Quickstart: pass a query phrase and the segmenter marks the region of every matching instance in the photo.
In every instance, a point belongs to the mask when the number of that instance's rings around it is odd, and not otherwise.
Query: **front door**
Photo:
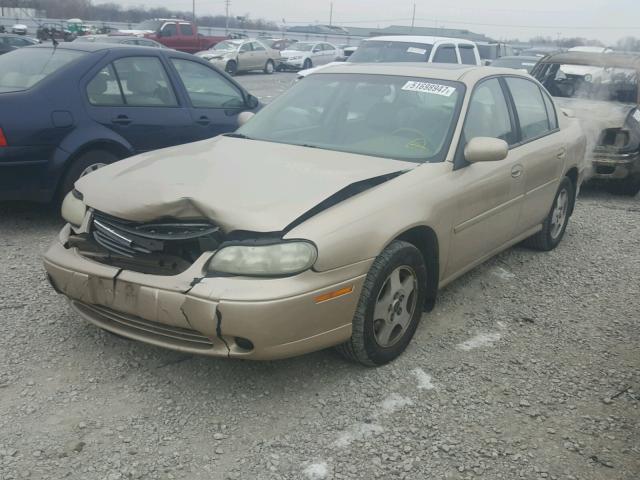
[[[507,158],[501,161],[460,165],[454,173],[457,194],[456,199],[457,208],[453,224],[452,240],[448,264],[445,270],[445,277],[449,277],[474,265],[494,252],[513,238],[518,224],[524,191],[522,157],[517,148],[510,148]],[[472,94],[465,122],[462,141],[466,143],[475,137],[490,137],[504,139],[509,145],[515,145],[517,141],[516,129],[500,81],[494,78],[485,81],[478,85]]]
[[[238,125],[237,119],[238,113],[245,109],[245,104],[243,96],[239,89],[211,67],[197,62],[180,58],[172,58],[171,61],[177,72],[191,104],[190,109],[193,127],[191,131],[194,141],[213,137],[223,133],[231,132],[237,129]]]

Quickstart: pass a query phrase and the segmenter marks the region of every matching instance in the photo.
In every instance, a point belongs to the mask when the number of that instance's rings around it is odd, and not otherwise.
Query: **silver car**
[[[315,66],[324,65],[335,61],[341,54],[340,49],[334,45],[323,42],[297,42],[286,49],[282,51],[282,68],[289,69],[308,69]]]
[[[196,54],[212,63],[217,67],[231,75],[234,75],[239,72],[262,70],[267,74],[271,74],[275,71],[281,60],[281,56],[279,51],[269,47],[259,40],[245,39],[230,39],[219,43],[210,49]]]

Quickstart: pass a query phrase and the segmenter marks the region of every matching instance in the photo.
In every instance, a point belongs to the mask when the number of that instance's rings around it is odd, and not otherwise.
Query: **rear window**
[[[28,49],[16,51],[0,56],[0,93],[13,92],[27,90],[66,65],[87,54],[84,52],[60,49],[40,48]]]
[[[368,40],[362,42],[360,46],[349,58],[349,62],[365,63],[370,62],[427,62],[433,46],[429,44],[410,42],[384,41],[379,41]]]

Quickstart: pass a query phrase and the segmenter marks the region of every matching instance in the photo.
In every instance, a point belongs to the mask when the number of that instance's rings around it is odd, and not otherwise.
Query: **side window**
[[[252,42],[254,52],[255,51],[264,51],[265,49],[260,43],[256,42]]]
[[[473,92],[469,105],[463,131],[466,143],[476,137],[490,137],[504,140],[511,146],[518,141],[512,125],[506,100],[499,80],[494,78],[485,81],[478,85]]]
[[[91,105],[102,106],[120,106],[125,104],[115,72],[111,64],[101,70],[87,85],[87,96]]]
[[[166,23],[162,28],[162,36],[164,37],[168,37],[177,36],[177,25],[174,23]]]
[[[558,128],[558,124],[557,115],[555,107],[548,94],[543,91],[543,99],[546,107],[549,123],[551,130],[554,130]]]
[[[239,51],[242,52],[248,52],[252,51],[252,43],[250,42],[246,43],[245,43],[241,46]]]
[[[458,62],[455,47],[454,45],[440,45],[437,50],[433,59],[433,62],[438,63],[452,63],[457,64]]]
[[[177,71],[184,85],[193,106],[197,108],[239,108],[244,106],[244,99],[240,91],[231,84],[218,73],[209,67],[193,61],[173,58],[171,60]]]
[[[467,65],[476,65],[477,63],[475,55],[475,50],[473,46],[469,45],[459,45],[459,51],[461,59],[461,63]]]
[[[127,57],[114,61],[114,66],[120,80],[126,104],[130,106],[146,107],[150,106],[173,107],[178,105],[171,83],[160,60],[156,57]]]
[[[336,49],[331,45],[327,44],[323,44],[323,47],[325,51],[332,51]]]
[[[506,81],[514,101],[519,122],[523,141],[538,137],[545,134],[550,130],[550,126],[545,105],[540,88],[534,83],[528,80],[519,78],[509,77]]]
[[[180,29],[181,35],[186,36],[193,36],[194,34],[193,28],[191,24],[181,23],[180,25]]]
[[[313,47],[312,52],[313,53],[317,53],[322,51],[323,49],[322,44],[317,44]]]

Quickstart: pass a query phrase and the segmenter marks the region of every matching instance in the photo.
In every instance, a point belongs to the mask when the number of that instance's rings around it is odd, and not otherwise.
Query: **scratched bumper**
[[[64,248],[64,230],[59,240],[53,243],[45,255],[44,264],[53,287],[71,300],[72,309],[86,320],[104,329],[135,340],[183,352],[222,357],[235,357],[264,360],[289,357],[329,347],[341,343],[350,337],[352,320],[366,273],[371,265],[369,261],[322,273],[308,271],[294,277],[267,279],[239,277],[213,278],[203,277],[203,270],[211,255],[204,255],[188,270],[177,276],[159,276],[118,269],[86,259],[73,248]],[[319,304],[314,300],[318,295],[353,285],[352,293]]]

